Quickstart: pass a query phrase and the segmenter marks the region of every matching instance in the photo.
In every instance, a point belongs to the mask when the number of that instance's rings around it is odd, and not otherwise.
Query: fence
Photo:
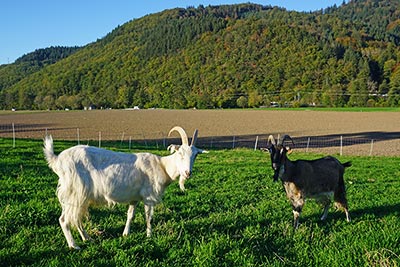
[[[170,144],[181,142],[177,137],[169,138],[167,132],[162,132],[158,131],[152,132],[131,133],[125,132],[116,133],[111,130],[108,132],[82,130],[79,128],[74,129],[52,128],[48,128],[39,125],[31,126],[25,124],[22,126],[12,124],[10,125],[0,125],[0,137],[9,138],[13,138],[13,147],[17,146],[17,140],[29,138],[36,139],[42,139],[46,133],[52,134],[53,138],[57,140],[69,140],[76,141],[77,144],[88,144],[100,147],[104,141],[116,141],[120,142],[121,146],[130,149],[134,146],[165,148]],[[400,135],[389,136],[381,133],[371,134],[367,135],[347,134],[341,134],[318,136],[298,136],[293,138],[294,144],[289,144],[292,148],[306,152],[326,153],[360,155],[380,155],[382,149],[382,142],[393,139],[400,140]],[[270,134],[237,135],[199,137],[197,143],[198,147],[210,149],[219,149],[250,148],[256,150],[266,146],[266,140]]]

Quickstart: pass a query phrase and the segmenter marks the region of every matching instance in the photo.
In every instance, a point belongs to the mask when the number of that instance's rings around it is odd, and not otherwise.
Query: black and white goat
[[[348,162],[342,164],[335,158],[330,156],[314,160],[301,160],[291,161],[286,155],[291,152],[290,148],[283,145],[286,140],[290,140],[294,144],[292,139],[289,135],[285,135],[276,142],[271,134],[268,139],[268,143],[267,148],[270,153],[272,166],[274,173],[273,177],[274,181],[281,179],[286,192],[287,196],[291,203],[294,217],[294,227],[298,228],[300,215],[306,198],[314,198],[324,206],[323,214],[320,220],[325,220],[327,216],[331,201],[332,195],[336,206],[344,210],[348,223],[351,219],[349,214],[343,175],[346,167],[350,167],[352,163]]]
[[[171,151],[172,155],[163,157],[148,153],[142,153],[132,154],[116,152],[89,146],[78,145],[65,150],[57,156],[53,151],[53,141],[51,136],[46,136],[44,142],[44,153],[49,166],[59,177],[57,195],[62,208],[62,212],[59,221],[69,247],[75,249],[79,249],[74,240],[71,233],[71,226],[75,226],[83,240],[88,240],[89,236],[83,227],[82,218],[88,215],[88,207],[94,205],[112,205],[118,203],[130,204],[127,214],[127,221],[123,232],[124,236],[129,234],[131,221],[133,220],[138,202],[143,201],[145,206],[145,212],[147,231],[147,236],[151,236],[151,222],[154,206],[161,201],[162,196],[167,186],[179,176],[179,186],[184,191],[184,181],[190,177],[195,159],[197,154],[207,152],[195,147],[197,136],[196,129],[190,146],[187,135],[181,127],[173,127],[169,133],[176,131],[181,135],[182,146],[173,146],[176,151]]]

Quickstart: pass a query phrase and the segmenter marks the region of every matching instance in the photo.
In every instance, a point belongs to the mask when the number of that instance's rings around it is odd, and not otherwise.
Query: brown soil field
[[[344,155],[383,155],[396,156],[400,155],[400,112],[347,112],[300,110],[176,110],[153,109],[155,110],[93,110],[89,111],[5,112],[0,113],[0,137],[12,137],[12,124],[14,124],[16,138],[34,138],[41,139],[47,130],[56,139],[76,140],[79,136],[79,140],[95,140],[99,137],[103,140],[149,140],[166,140],[168,132],[172,127],[178,125],[183,127],[190,137],[195,128],[199,129],[199,147],[224,147],[228,148],[244,146],[254,148],[258,137],[257,147],[265,146],[268,135],[289,134],[294,140],[294,148],[323,153],[338,154],[341,148]]]

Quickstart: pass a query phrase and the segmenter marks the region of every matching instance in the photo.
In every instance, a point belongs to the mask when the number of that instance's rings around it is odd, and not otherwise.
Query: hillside
[[[399,106],[400,95],[400,0],[354,0],[346,4],[310,13],[290,12],[280,8],[250,4],[215,6],[168,10],[136,19],[116,28],[105,37],[78,50],[63,59],[25,73],[20,67],[21,62],[0,66],[0,108],[39,109],[72,108],[77,109],[86,106],[122,108],[133,106],[175,108],[221,108],[269,105],[270,102],[278,102],[282,105],[365,106]]]
[[[65,58],[77,51],[81,47],[51,47],[43,49],[38,49],[33,52],[24,55],[17,59],[14,64],[0,65],[0,90],[11,86],[17,83],[24,78],[40,70],[49,65],[56,63],[56,62]]]

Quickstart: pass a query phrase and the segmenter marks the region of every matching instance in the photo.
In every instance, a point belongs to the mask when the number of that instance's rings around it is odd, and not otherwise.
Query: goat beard
[[[180,175],[179,182],[179,186],[181,190],[181,191],[185,191],[185,187],[184,184],[187,178],[183,177],[185,176]]]

